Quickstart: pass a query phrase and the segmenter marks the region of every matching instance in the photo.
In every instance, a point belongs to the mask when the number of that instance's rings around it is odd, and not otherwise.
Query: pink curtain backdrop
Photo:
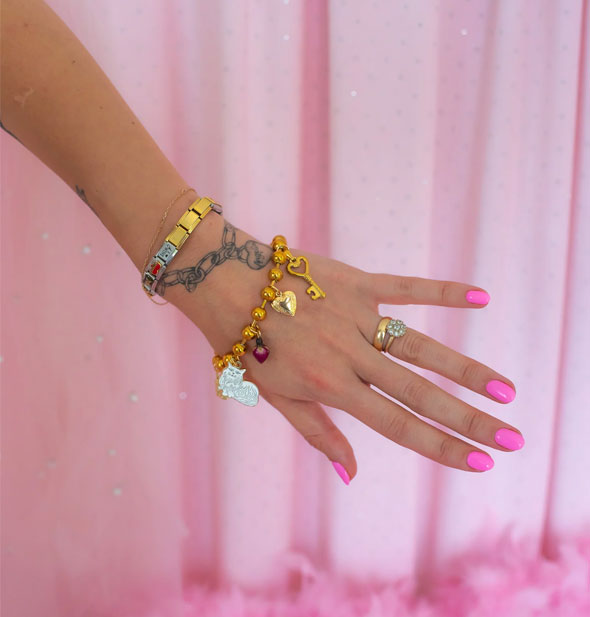
[[[590,14],[588,1],[354,1],[50,0],[52,6],[87,47],[173,163],[197,190],[223,203],[227,220],[265,241],[282,232],[292,244],[369,270],[473,283],[491,292],[489,307],[476,311],[427,306],[380,306],[382,316],[388,314],[509,376],[517,385],[516,401],[504,407],[429,371],[406,365],[456,396],[521,428],[527,443],[520,453],[495,453],[495,469],[480,475],[441,466],[394,444],[337,408],[328,411],[354,445],[359,475],[345,487],[324,455],[312,449],[279,412],[262,400],[254,409],[216,398],[210,348],[204,336],[172,304],[161,308],[146,300],[134,266],[101,223],[76,194],[20,144],[2,131],[2,601],[5,617],[130,617],[486,615],[590,615],[590,372],[588,367],[590,286]]]

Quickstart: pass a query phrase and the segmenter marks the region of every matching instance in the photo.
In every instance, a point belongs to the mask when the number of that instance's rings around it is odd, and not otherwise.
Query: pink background
[[[492,300],[483,311],[419,306],[381,306],[381,315],[389,314],[512,378],[518,395],[511,405],[499,405],[426,370],[408,366],[465,401],[518,426],[527,441],[522,452],[495,453],[496,468],[481,475],[445,468],[391,442],[337,408],[329,413],[353,445],[360,470],[350,486],[344,486],[323,454],[313,449],[264,399],[253,409],[215,397],[210,348],[204,336],[173,306],[159,307],[146,300],[135,267],[101,223],[75,193],[19,143],[2,131],[2,364],[2,601],[7,617],[274,615],[288,590],[302,592],[298,609],[280,615],[487,615],[492,606],[503,615],[575,615],[590,609],[590,372],[588,368],[590,279],[590,194],[589,9],[587,1],[423,2],[138,0],[50,0],[50,4],[87,47],[173,163],[197,191],[223,203],[227,220],[265,241],[282,232],[292,244],[369,270],[472,283],[489,291]],[[412,589],[424,595],[421,606],[412,606]],[[254,605],[253,592],[269,598]]]

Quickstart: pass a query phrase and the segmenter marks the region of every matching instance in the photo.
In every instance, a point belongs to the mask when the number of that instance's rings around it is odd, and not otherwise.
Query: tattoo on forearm
[[[22,144],[22,143],[18,137],[5,127],[1,121],[0,119],[0,128],[1,128]]]
[[[201,258],[195,266],[174,270],[166,270],[156,287],[156,293],[164,297],[165,288],[179,284],[182,284],[188,292],[193,292],[196,288],[216,266],[220,265],[228,259],[237,259],[246,264],[250,269],[261,270],[271,259],[273,252],[271,246],[252,240],[248,240],[241,246],[236,246],[236,228],[225,220],[221,247],[215,251],[211,251]]]
[[[90,208],[95,214],[99,219],[98,214],[91,205],[86,197],[84,189],[81,188],[77,185],[75,185],[75,189],[78,195]]]

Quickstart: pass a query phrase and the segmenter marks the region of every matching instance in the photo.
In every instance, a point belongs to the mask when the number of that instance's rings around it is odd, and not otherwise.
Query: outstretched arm
[[[436,427],[369,387],[371,383],[415,411],[487,447],[506,452],[523,447],[523,435],[499,419],[459,400],[429,380],[388,359],[374,345],[376,330],[382,322],[379,304],[427,304],[460,308],[481,308],[490,296],[472,284],[366,272],[332,259],[306,251],[313,277],[327,296],[314,302],[306,292],[300,273],[279,274],[280,289],[298,297],[296,318],[274,306],[258,307],[268,290],[264,288],[274,279],[271,257],[283,263],[286,257],[279,247],[275,256],[270,246],[229,224],[222,216],[208,214],[193,232],[161,282],[167,297],[204,333],[218,356],[241,355],[262,396],[282,413],[304,438],[354,478],[357,464],[349,442],[320,405],[343,409],[387,438],[444,465],[467,471],[490,469],[494,462],[484,451]],[[93,210],[141,271],[151,239],[169,202],[186,183],[169,162],[95,61],[57,15],[40,0],[2,0],[2,126],[71,186]],[[408,327],[407,332],[390,347],[390,355],[440,374],[492,400],[510,402],[516,393],[513,384],[498,372]],[[273,351],[264,363],[238,339],[253,317],[263,321],[264,340]],[[167,221],[153,245],[157,249],[196,195],[188,193],[170,209]],[[299,249],[289,246],[299,259]],[[220,358],[213,358],[217,369]]]
[[[187,183],[160,149],[89,52],[56,13],[43,0],[1,0],[1,124],[3,129],[14,137],[65,181],[95,213],[140,270],[146,258],[149,245],[170,202]],[[215,214],[209,214],[190,237],[191,246],[203,242],[203,250],[218,246],[223,224]],[[198,195],[191,191],[182,196],[169,210],[165,225],[154,242],[152,253],[156,252],[169,231]],[[204,239],[211,235],[212,226],[219,227],[209,247]]]

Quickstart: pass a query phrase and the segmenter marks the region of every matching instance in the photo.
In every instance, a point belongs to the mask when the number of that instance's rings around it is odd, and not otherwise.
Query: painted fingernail
[[[350,481],[350,478],[346,470],[340,463],[336,462],[332,462],[334,468],[346,485],[349,485]]]
[[[478,470],[483,471],[491,469],[494,465],[494,461],[488,454],[481,452],[477,451],[473,451],[468,455],[467,460],[468,465],[473,468]]]
[[[496,432],[495,436],[495,440],[498,444],[507,448],[511,450],[518,450],[523,447],[525,442],[523,436],[519,433],[510,429],[505,428],[501,428]]]
[[[490,297],[488,293],[484,291],[478,290],[469,290],[466,294],[466,300],[471,303],[484,305],[489,303]]]
[[[508,403],[514,400],[516,394],[513,388],[506,384],[498,380],[491,380],[486,384],[486,388],[487,392],[501,402]]]

